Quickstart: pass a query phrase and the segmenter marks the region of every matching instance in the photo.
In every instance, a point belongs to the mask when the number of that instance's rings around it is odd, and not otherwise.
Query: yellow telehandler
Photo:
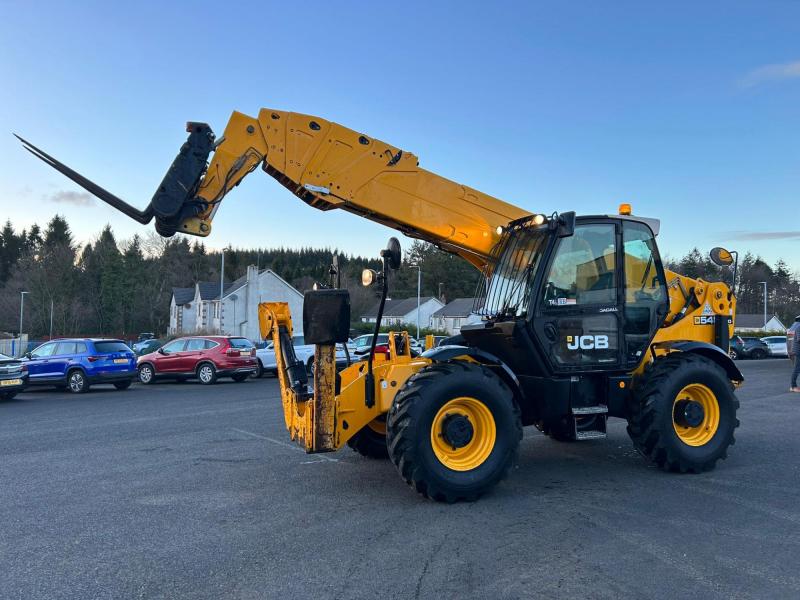
[[[634,216],[629,205],[621,205],[617,215],[535,214],[420,168],[416,156],[377,139],[314,116],[262,108],[256,118],[234,112],[219,139],[205,123],[187,123],[188,137],[145,211],[133,207],[21,138],[26,149],[107,203],[143,224],[155,219],[156,230],[165,237],[178,232],[206,237],[223,197],[259,166],[306,203],[321,210],[344,209],[460,256],[482,271],[484,284],[475,299],[476,322],[462,327],[459,336],[418,356],[412,353],[407,332],[391,332],[387,352],[376,352],[374,342],[368,357],[336,373],[335,345],[347,341],[350,321],[349,292],[333,288],[306,292],[302,327],[307,341],[316,344],[312,383],[292,348],[293,319],[285,303],[265,303],[258,307],[262,334],[274,340],[285,421],[291,437],[309,452],[332,452],[347,444],[365,456],[390,458],[406,482],[424,496],[447,502],[475,499],[501,481],[515,461],[524,426],[535,426],[556,441],[570,442],[605,437],[608,416],[626,419],[633,444],[644,457],[667,471],[698,472],[713,468],[734,442],[738,404],[733,391],[744,378],[728,354],[736,299],[726,284],[685,277],[664,268],[657,249],[658,220]],[[394,237],[383,252],[383,270],[363,272],[363,283],[381,286],[379,325],[392,271],[401,265],[400,245]],[[733,265],[733,253],[717,247],[711,257],[719,265]]]

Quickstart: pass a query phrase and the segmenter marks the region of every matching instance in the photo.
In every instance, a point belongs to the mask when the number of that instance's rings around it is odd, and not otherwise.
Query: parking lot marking
[[[231,428],[233,431],[256,438],[271,442],[272,443],[298,451],[305,453],[303,449],[296,445],[278,440],[252,432],[247,431],[236,428]],[[318,460],[305,461],[300,464],[310,464],[320,462],[338,462],[338,459],[333,458],[323,454],[317,454]]]

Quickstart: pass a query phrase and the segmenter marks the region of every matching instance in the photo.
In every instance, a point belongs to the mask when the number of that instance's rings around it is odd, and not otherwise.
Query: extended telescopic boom
[[[525,210],[421,168],[415,155],[332,122],[314,116],[262,108],[257,119],[234,111],[221,138],[217,140],[207,124],[187,123],[189,136],[146,209],[142,211],[128,204],[21,138],[27,149],[99,198],[141,223],[146,223],[155,217],[157,231],[166,237],[176,232],[205,236],[210,233],[212,220],[224,196],[249,173],[259,166],[307,204],[321,210],[344,209],[460,255],[478,268],[485,266],[500,235],[498,229],[530,214]]]

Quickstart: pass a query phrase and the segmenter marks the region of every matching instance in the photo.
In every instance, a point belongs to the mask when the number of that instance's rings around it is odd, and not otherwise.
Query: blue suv
[[[54,340],[43,344],[26,354],[29,378],[28,385],[47,385],[77,393],[87,392],[92,384],[110,383],[120,390],[128,389],[137,373],[136,358],[132,350],[122,341],[113,339],[98,339],[78,338]]]

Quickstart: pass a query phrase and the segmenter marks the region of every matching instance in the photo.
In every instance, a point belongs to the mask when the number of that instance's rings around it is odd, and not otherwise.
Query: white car
[[[788,357],[787,336],[770,336],[768,337],[759,338],[768,346],[771,357],[772,356],[781,357]]]
[[[262,376],[266,371],[275,375],[277,367],[277,363],[274,350],[273,341],[268,341],[265,347],[256,349],[256,355],[258,362],[258,368],[254,376],[258,378]],[[314,360],[314,344],[306,344],[303,336],[293,336],[293,344],[296,357],[307,365],[307,371],[311,371]],[[337,345],[336,354],[336,360],[337,366],[343,367],[347,365],[347,356],[341,345]],[[348,349],[352,349],[350,340],[347,344]],[[351,350],[351,361],[354,358]]]

